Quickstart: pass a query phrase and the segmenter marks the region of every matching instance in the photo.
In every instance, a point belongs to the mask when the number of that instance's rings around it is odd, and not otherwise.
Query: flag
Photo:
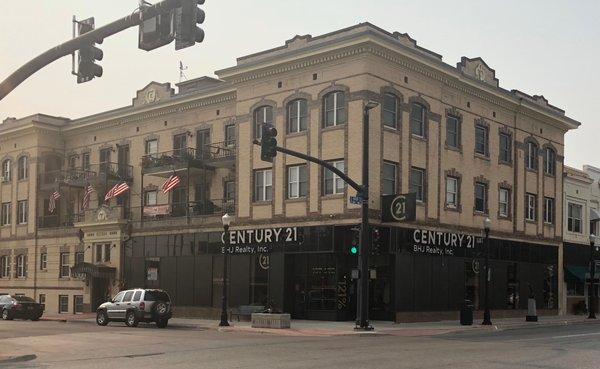
[[[60,198],[61,196],[59,192],[58,191],[54,191],[50,196],[49,201],[49,212],[53,214],[56,208],[56,200]]]
[[[88,209],[90,204],[91,194],[93,192],[95,192],[94,188],[90,185],[88,185],[85,190],[83,198],[83,202],[82,207],[84,210]]]
[[[121,182],[123,183],[118,183],[106,193],[105,197],[105,201],[109,201],[110,199],[119,195],[129,190],[129,185],[125,182]]]
[[[162,190],[165,194],[175,187],[180,183],[180,179],[177,175],[173,174],[164,182],[162,186]]]

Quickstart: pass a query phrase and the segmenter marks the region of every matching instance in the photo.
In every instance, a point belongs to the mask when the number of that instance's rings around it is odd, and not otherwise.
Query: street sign
[[[391,195],[386,195],[382,196],[382,220],[385,222],[394,222],[415,220],[416,214],[416,193],[407,193],[409,194]]]
[[[364,199],[360,196],[351,196],[350,199],[350,203],[353,204],[361,204],[363,200]]]

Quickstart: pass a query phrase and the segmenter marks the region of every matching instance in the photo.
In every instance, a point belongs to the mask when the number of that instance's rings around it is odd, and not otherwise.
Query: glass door
[[[209,146],[211,142],[210,135],[210,129],[205,129],[197,131],[196,136],[196,154],[198,158],[208,158],[210,154],[210,150]]]

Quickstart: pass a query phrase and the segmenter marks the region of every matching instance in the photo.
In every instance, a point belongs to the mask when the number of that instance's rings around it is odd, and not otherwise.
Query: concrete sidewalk
[[[524,318],[514,318],[492,319],[493,326],[483,326],[476,320],[472,326],[461,326],[457,320],[430,322],[408,323],[395,323],[387,321],[375,321],[371,322],[375,330],[370,331],[354,331],[354,322],[315,321],[303,320],[293,320],[290,329],[280,329],[252,328],[250,322],[244,322],[230,321],[230,327],[218,327],[219,322],[215,320],[188,318],[172,318],[169,322],[169,326],[175,328],[202,329],[210,329],[225,332],[237,332],[271,334],[285,336],[334,336],[357,335],[370,335],[421,336],[430,336],[455,332],[475,330],[499,330],[518,329],[545,326],[558,326],[574,324],[598,324],[600,320],[590,320],[585,316],[568,315],[570,316],[540,316],[538,322],[526,322]],[[95,314],[91,313],[73,315],[58,315],[44,316],[40,320],[76,323],[84,323],[95,324]],[[114,322],[110,324],[122,324]]]

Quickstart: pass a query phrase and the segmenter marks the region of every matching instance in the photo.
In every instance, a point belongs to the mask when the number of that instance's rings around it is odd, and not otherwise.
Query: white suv
[[[170,297],[165,291],[156,289],[132,289],[119,292],[111,301],[104,303],[98,307],[96,321],[98,325],[105,326],[111,321],[124,321],[128,327],[136,327],[139,322],[156,322],[157,327],[162,328],[166,327],[170,318],[172,317],[172,307]]]

